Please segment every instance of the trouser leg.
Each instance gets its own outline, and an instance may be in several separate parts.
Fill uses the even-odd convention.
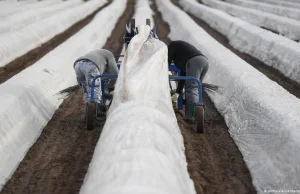
[[[196,56],[189,60],[186,66],[186,76],[191,76],[196,78],[201,81],[202,81],[204,77],[207,72],[208,68],[208,63],[207,59],[203,56]],[[186,81],[186,97],[187,103],[198,104],[199,100],[199,95],[198,86],[197,82],[193,81]]]
[[[80,61],[76,63],[74,68],[75,70],[77,81],[78,85],[82,88],[83,88],[84,92],[84,95],[87,91],[86,84],[86,81],[85,76],[83,71],[81,71],[83,65],[84,67],[85,63],[85,62]]]
[[[88,91],[87,89],[88,100],[90,100],[91,94],[91,85],[93,80],[95,76],[100,75],[100,73],[97,67],[92,63],[88,63],[85,69],[85,75],[87,83],[87,85]],[[94,87],[94,101],[98,103],[101,103],[102,99],[101,101],[102,96],[101,89],[101,79],[99,78],[97,79],[96,79]]]
[[[91,87],[92,81],[94,77],[100,74],[100,73],[96,66],[92,62],[86,61],[79,61],[75,66],[75,73],[81,76],[77,76],[77,80],[79,80],[78,82],[82,84],[80,85],[84,88],[84,92],[83,99],[84,103],[86,103],[90,101],[91,93]],[[100,78],[95,81],[94,94],[94,98],[95,102],[100,103],[101,103],[102,94],[101,91],[101,80]],[[83,78],[84,76],[84,82],[83,80],[82,76]]]

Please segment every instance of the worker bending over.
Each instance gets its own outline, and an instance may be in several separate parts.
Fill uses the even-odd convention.
[[[84,94],[83,98],[85,104],[90,100],[91,93],[91,89],[90,89],[93,78],[98,75],[103,74],[118,74],[118,70],[114,55],[110,51],[103,49],[98,49],[89,52],[83,56],[77,59],[74,63],[74,67],[77,78],[78,85],[84,89]],[[102,99],[101,86],[101,82],[100,78],[95,81],[94,98],[95,102],[101,104]],[[108,90],[113,91],[116,80],[114,79],[110,79],[107,85]]]
[[[197,49],[192,45],[186,42],[182,41],[174,41],[169,44],[168,49],[168,61],[169,65],[174,62],[175,66],[181,70],[181,76],[190,76],[199,79],[201,83],[208,69],[208,61],[206,57]],[[185,87],[186,101],[185,117],[183,118],[187,121],[194,121],[194,113],[199,101],[198,85],[196,81],[188,80]],[[172,101],[177,103],[178,96],[182,93],[184,86],[185,82],[184,80],[180,80],[176,89],[176,93],[172,95]]]

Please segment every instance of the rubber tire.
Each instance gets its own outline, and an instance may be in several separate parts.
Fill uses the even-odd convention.
[[[146,25],[150,26],[151,28],[151,22],[149,18],[147,19],[146,20]]]
[[[135,25],[135,19],[131,19],[131,26],[130,24],[131,28],[130,31],[131,35],[134,35]]]
[[[95,103],[89,103],[87,104],[86,117],[86,124],[87,130],[93,130],[95,125]]]
[[[203,106],[198,106],[196,109],[196,132],[202,134],[204,133],[204,115],[205,117],[204,108]]]

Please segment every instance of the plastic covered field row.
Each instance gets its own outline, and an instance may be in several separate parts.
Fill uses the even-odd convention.
[[[203,3],[211,7],[219,9],[244,20],[255,25],[266,28],[273,31],[281,34],[293,40],[300,40],[300,21],[288,18],[283,17],[276,15],[260,11],[239,6],[224,2],[216,0],[202,0]]]
[[[251,8],[262,11],[267,12],[273,14],[279,15],[285,17],[291,18],[293,19],[300,20],[300,9],[296,9],[283,7],[263,3],[248,1],[250,0],[226,0],[226,1],[231,3],[234,4],[242,6],[242,7]]]
[[[295,8],[300,9],[300,4],[291,2],[287,2],[286,0],[277,0],[279,1],[271,0],[251,0],[253,1],[265,3],[269,4],[274,5],[285,7]]]
[[[204,81],[215,84],[221,87],[221,93],[210,96],[218,110],[223,116],[229,128],[230,133],[240,150],[250,171],[254,185],[259,193],[264,193],[264,189],[270,189],[279,190],[283,188],[298,188],[300,180],[300,157],[298,153],[300,148],[300,101],[277,84],[269,79],[216,41],[193,21],[187,14],[175,6],[168,0],[158,0],[159,9],[163,17],[170,25],[171,32],[170,37],[173,40],[181,39],[189,42],[196,46],[209,59],[210,65],[207,75]]]
[[[0,17],[5,17],[9,16],[13,14],[22,12],[27,11],[33,9],[38,9],[38,8],[50,6],[58,3],[62,1],[63,0],[45,0],[41,1],[37,0],[16,1],[11,1],[7,0],[9,1],[0,2],[3,5],[0,5]],[[2,19],[4,18],[0,18]]]
[[[21,28],[30,24],[35,23],[41,20],[54,14],[60,14],[57,12],[62,11],[67,11],[67,9],[70,9],[75,6],[78,5],[78,6],[83,3],[83,0],[70,0],[68,1],[61,1],[56,4],[40,8],[34,9],[30,9],[30,10],[19,13],[14,14],[1,19],[0,26],[0,36],[2,36],[6,33],[15,31]]]
[[[0,37],[0,67],[3,67],[10,62],[19,57],[25,54],[34,48],[38,47],[52,38],[56,35],[64,31],[77,22],[81,20],[103,5],[108,1],[106,0],[92,0],[87,2],[82,5],[72,8],[49,17],[27,26],[17,31],[7,33]]]
[[[100,193],[111,194],[115,193],[122,194],[138,194],[142,193],[153,194],[196,194],[194,186],[188,174],[183,141],[172,106],[169,86],[167,56],[167,46],[162,42],[153,38],[148,39],[150,31],[149,26],[142,26],[139,30],[139,34],[132,39],[122,63],[114,92],[114,99],[109,111],[106,122],[97,145],[80,193],[85,194],[96,194]],[[138,0],[136,6],[136,10],[134,18],[138,19],[138,24],[146,25],[144,19],[148,18],[152,18],[149,5],[146,0]]]
[[[113,3],[96,15],[94,19],[84,28],[65,42],[45,56],[33,65],[21,72],[4,83],[0,85],[0,135],[0,154],[1,158],[0,163],[0,190],[9,178],[22,160],[28,150],[39,136],[43,128],[51,118],[62,101],[56,94],[61,90],[75,84],[76,78],[73,67],[73,63],[78,57],[95,48],[100,48],[105,44],[107,37],[109,37],[115,25],[125,8],[125,1],[113,1]]]
[[[179,0],[184,10],[192,14],[205,22],[228,38],[229,42],[233,47],[258,59],[278,70],[286,76],[300,84],[300,44],[289,39],[275,34],[246,22],[235,17],[233,17],[219,10],[214,9],[190,0]]]
[[[284,0],[287,2],[300,4],[300,1],[298,0]],[[283,1],[281,0],[273,0],[276,1]]]

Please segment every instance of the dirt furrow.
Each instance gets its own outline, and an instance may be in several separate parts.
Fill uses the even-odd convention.
[[[21,56],[9,63],[4,67],[0,67],[0,84],[4,82],[23,70],[32,65],[47,54],[49,52],[58,46],[76,33],[89,23],[98,12],[108,5],[108,3],[101,7],[96,10],[85,18],[81,20],[74,24],[65,31],[57,35],[45,43],[38,47]]]
[[[228,39],[220,33],[212,28],[205,22],[194,16],[190,14],[188,14],[194,21],[208,33],[216,40],[221,44],[245,61],[253,67],[265,75],[271,80],[275,82],[281,86],[289,92],[298,98],[300,98],[300,84],[292,80],[284,75],[279,71],[269,66],[263,62],[245,53],[243,53],[239,51],[231,46]],[[179,4],[178,5],[178,0],[172,0],[172,2],[176,5],[181,8]]]
[[[198,194],[218,194],[222,193],[231,194],[254,194],[256,192],[252,184],[251,176],[240,152],[230,135],[227,127],[223,118],[219,113],[212,102],[206,94],[204,94],[203,99],[206,106],[207,116],[205,123],[205,134],[198,134],[193,131],[191,125],[184,122],[181,114],[176,113],[177,117],[178,123],[184,138],[189,173],[195,184],[195,187]],[[152,0],[151,8],[156,14],[154,18],[156,26],[160,29],[156,30],[159,38],[168,44],[170,40],[166,37],[169,33],[169,25],[163,21],[154,1]]]
[[[44,129],[40,137],[37,141],[31,148],[12,177],[7,183],[0,194],[74,194],[78,193],[82,184],[94,151],[95,146],[99,138],[104,122],[98,122],[94,131],[89,131],[85,130],[84,114],[82,98],[82,94],[80,90],[72,97],[64,101],[48,124]],[[134,1],[128,0],[127,7],[124,13],[120,18],[114,29],[112,34],[105,44],[104,48],[109,49],[114,53],[121,53],[123,42],[123,35],[125,28],[125,24],[129,22],[134,10]]]

